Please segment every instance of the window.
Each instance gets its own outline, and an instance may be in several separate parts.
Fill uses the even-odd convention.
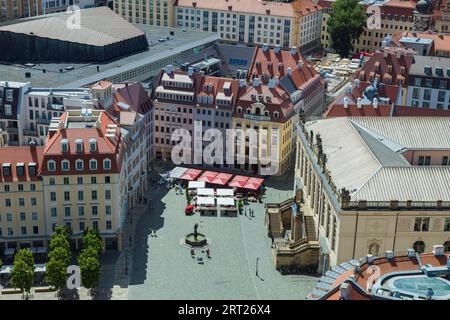
[[[98,230],[98,221],[93,221],[93,228],[94,230]]]
[[[106,205],[105,208],[105,214],[107,215],[111,215],[111,206],[110,205]]]
[[[56,171],[56,165],[55,161],[51,160],[50,159],[47,163],[47,167],[48,171]]]
[[[52,217],[56,218],[57,216],[57,208],[53,207],[51,209],[51,217]]]
[[[84,231],[85,229],[85,222],[84,221],[80,221],[79,224],[79,229],[80,231]]]
[[[83,150],[83,140],[81,139],[77,139],[76,142],[76,151],[78,152],[82,152]]]
[[[37,204],[37,199],[34,197],[32,197],[31,200],[31,204],[32,206],[36,206]]]
[[[92,205],[94,206],[91,206],[92,214],[93,216],[97,216],[98,212],[98,207],[96,205]]]
[[[66,139],[62,139],[61,142],[61,146],[62,152],[67,152],[69,151],[69,147],[68,140]]]
[[[33,226],[33,234],[39,234],[39,230],[38,226]]]
[[[50,178],[49,181],[49,185],[55,185],[55,178]]]
[[[97,191],[96,190],[92,190],[91,194],[92,200],[97,200]]]
[[[30,184],[30,191],[35,191],[36,189],[36,188],[35,184]]]
[[[78,201],[83,201],[84,199],[84,195],[83,191],[78,191]]]
[[[110,184],[111,178],[110,180],[110,176],[105,176],[105,184]]]
[[[90,170],[97,170],[97,160],[93,159],[92,158],[89,162],[89,166]]]
[[[11,207],[11,200],[9,199],[5,199],[5,206],[7,207]]]
[[[104,159],[103,164],[104,171],[105,170],[110,170],[111,168],[111,160],[109,159]]]
[[[84,206],[79,206],[78,209],[78,215],[80,216],[84,216]]]
[[[111,230],[112,228],[112,222],[110,221],[106,221],[106,228],[107,230]]]
[[[109,190],[105,190],[105,200],[110,200],[111,198],[111,191]]]
[[[96,184],[97,182],[96,177],[91,177],[91,184]]]
[[[77,177],[77,184],[82,185],[83,183],[83,177]]]
[[[7,213],[7,220],[8,222],[12,222],[12,213]]]
[[[25,206],[25,202],[24,198],[19,198],[19,206]]]
[[[21,221],[25,221],[26,220],[26,216],[25,212],[20,212],[20,219]]]
[[[430,218],[429,217],[425,217],[425,218],[420,217],[415,219],[414,230],[415,231],[428,231],[429,229]]]
[[[69,171],[70,169],[70,162],[68,160],[64,160],[61,162],[62,166],[62,171]]]
[[[90,152],[94,152],[96,151],[96,147],[97,143],[96,144],[96,139],[93,138],[89,140],[89,146]]]
[[[425,243],[422,241],[417,241],[413,244],[413,248],[415,251],[416,252],[420,254],[424,252],[425,250]]]
[[[70,192],[68,191],[64,191],[64,201],[70,201]]]
[[[37,221],[38,219],[38,213],[36,212],[32,212],[32,220]]]
[[[64,207],[65,218],[66,217],[70,217],[71,215],[71,208],[67,206],[68,207]]]
[[[22,235],[26,235],[27,234],[27,230],[25,226],[22,226],[21,229],[21,233]]]
[[[449,157],[447,156],[443,156],[442,159],[442,165],[445,166],[450,164],[449,161]]]
[[[51,201],[56,201],[56,192],[50,192],[50,197]]]
[[[10,186],[8,185],[4,185],[4,192],[10,192]]]
[[[431,162],[431,156],[419,156],[418,161],[418,165],[421,166],[429,166]]]
[[[79,171],[83,170],[84,165],[83,164],[83,160],[79,159],[77,160],[76,161],[76,170]]]
[[[450,231],[450,218],[445,218],[444,225],[444,230],[442,231]]]
[[[68,177],[64,177],[63,180],[63,184],[65,185],[69,185],[70,183],[69,178]]]

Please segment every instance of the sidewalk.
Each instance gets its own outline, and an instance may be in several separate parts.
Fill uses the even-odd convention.
[[[152,214],[152,210],[150,207],[157,193],[157,189],[150,184],[150,178],[158,181],[159,177],[158,169],[149,174],[147,182],[148,186],[148,204],[141,204],[131,210],[131,214],[126,217],[126,219],[122,234],[122,250],[116,264],[115,271],[115,277],[114,282],[115,284],[112,289],[111,300],[128,300],[128,287],[133,266],[132,265],[135,242],[134,244],[136,228],[141,217],[144,213]]]

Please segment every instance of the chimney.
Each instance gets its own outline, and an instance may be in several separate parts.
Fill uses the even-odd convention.
[[[375,259],[375,256],[371,254],[367,254],[366,256],[366,260],[368,264],[372,264],[374,259]]]
[[[287,73],[290,77],[292,74],[292,69],[293,68],[289,67],[287,69]]]
[[[348,97],[344,97],[343,102],[344,108],[347,109],[349,104],[349,100]]]
[[[279,76],[275,76],[275,85],[278,85],[279,83]]]
[[[373,101],[373,108],[376,109],[378,108],[378,98],[375,97]]]
[[[281,50],[280,46],[278,45],[276,45],[274,49],[275,53],[279,53]]]
[[[245,86],[245,79],[240,79],[239,82],[239,87],[241,88]]]
[[[340,300],[350,300],[350,292],[349,294],[350,284],[345,282],[340,285]]]
[[[253,87],[258,87],[260,83],[260,79],[258,78],[254,78],[253,81]]]
[[[269,81],[268,85],[269,89],[274,89],[275,87],[275,81],[277,80],[273,79],[269,79]]]
[[[29,146],[32,151],[34,151],[36,147],[36,142],[33,140],[32,139],[29,143]]]
[[[362,101],[360,100],[362,100],[359,96],[357,100],[357,105],[358,109],[361,109],[362,107]]]
[[[264,43],[262,48],[264,52],[268,51],[269,47],[268,48],[268,44]]]
[[[128,86],[128,82],[126,80],[125,85],[127,88]]]
[[[290,51],[291,53],[291,55],[295,55],[297,52],[297,48],[296,47],[292,47]]]
[[[433,248],[433,254],[436,256],[443,256],[444,254],[444,246],[442,245],[434,245]]]
[[[411,257],[415,257],[415,250],[410,248],[411,249],[407,249],[407,256],[411,258]]]
[[[360,84],[360,80],[359,79],[355,79],[354,81],[355,87],[359,88]]]
[[[188,76],[191,76],[189,77],[193,76],[194,69],[191,65],[188,69]]]

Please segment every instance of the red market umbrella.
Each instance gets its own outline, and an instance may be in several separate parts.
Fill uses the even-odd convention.
[[[211,183],[219,173],[218,172],[206,171],[196,180],[198,181],[202,181],[206,182]]]
[[[264,181],[264,179],[258,178],[250,178],[243,187],[245,189],[255,190],[259,189],[261,185]]]
[[[223,173],[219,173],[214,179],[211,183],[213,184],[220,185],[226,185],[226,183],[230,180],[232,176],[231,174]]]
[[[245,176],[241,176],[237,175],[239,176],[235,176],[232,181],[228,184],[229,187],[233,187],[242,188],[247,182],[250,178],[250,177]]]
[[[194,169],[188,169],[181,177],[180,179],[182,180],[195,181],[198,176],[200,175],[201,171],[202,170]]]

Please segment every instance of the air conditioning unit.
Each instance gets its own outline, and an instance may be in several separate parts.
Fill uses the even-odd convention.
[[[442,245],[434,245],[433,248],[433,254],[436,256],[440,256],[444,255],[444,246]]]

